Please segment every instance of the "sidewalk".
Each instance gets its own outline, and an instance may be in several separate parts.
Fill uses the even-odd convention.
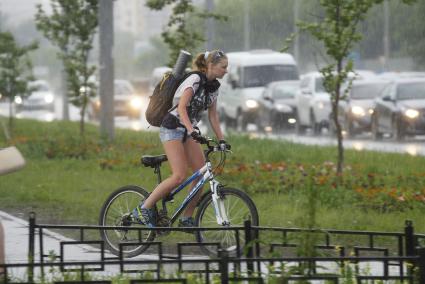
[[[29,229],[28,222],[4,212],[0,211],[0,219],[3,225],[5,233],[5,249],[6,263],[26,263],[28,260],[29,234]],[[76,246],[72,246],[72,250],[64,250],[68,260],[76,261],[81,260],[100,260],[100,254],[98,249],[85,245],[80,245]],[[63,241],[74,241],[73,240],[51,231],[44,229],[43,232],[43,239],[44,251],[47,252],[51,251],[58,255],[60,254],[60,242]],[[35,253],[36,251],[35,260],[39,261],[39,245],[38,236],[36,235]]]
[[[18,218],[0,210],[0,219],[4,228],[5,238],[5,251],[6,263],[12,264],[21,263],[28,263],[29,233],[29,225],[28,221]],[[101,257],[100,250],[88,245],[72,245],[64,247],[64,262],[81,261],[100,261]],[[47,229],[43,229],[43,247],[44,253],[53,252],[56,256],[60,256],[60,242],[67,241],[76,241]],[[97,272],[96,274],[104,276],[117,275],[120,271],[118,265],[107,265],[104,271]],[[15,268],[10,271],[13,276],[18,278],[25,279],[27,272],[25,268],[19,269]],[[144,254],[133,258],[130,260],[158,260],[157,255]],[[37,233],[35,239],[35,262],[39,262],[40,258],[39,249],[39,238]],[[166,272],[171,273],[175,271],[178,265],[167,267]],[[115,257],[112,253],[105,252],[105,257],[110,258]],[[37,268],[35,271],[35,277],[40,277],[40,272]],[[196,256],[185,256],[186,259],[197,258]],[[141,265],[145,267],[152,267],[152,265]],[[127,265],[127,269],[132,267],[132,265]],[[47,262],[46,258],[43,259]]]
[[[0,211],[0,219],[4,228],[5,238],[5,257],[6,263],[12,264],[21,263],[28,263],[29,231],[29,226],[28,222],[4,212]],[[101,259],[100,250],[87,245],[74,245],[64,249],[65,261],[96,261]],[[51,251],[56,255],[60,255],[60,241],[74,241],[52,231],[44,229],[43,232],[43,244],[45,253]],[[27,274],[27,268],[12,268],[10,274],[20,279],[25,279]],[[35,244],[35,261],[39,262],[40,257],[39,250],[39,240],[38,235],[36,235]],[[114,274],[118,272],[118,268],[110,267],[106,273],[109,274]],[[35,274],[36,280],[40,275],[40,270],[35,268]],[[111,257],[114,255],[106,254],[107,257]]]

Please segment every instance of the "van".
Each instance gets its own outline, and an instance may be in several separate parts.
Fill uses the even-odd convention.
[[[275,81],[298,80],[299,78],[297,65],[292,55],[270,50],[254,50],[243,52],[230,52],[226,54],[228,58],[228,73],[221,81],[220,95],[218,101],[218,110],[222,119],[228,125],[235,125],[239,131],[245,130],[248,123],[255,123],[257,118],[259,103],[258,103],[267,84]]]

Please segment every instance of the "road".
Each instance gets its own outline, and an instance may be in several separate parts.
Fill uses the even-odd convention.
[[[425,156],[425,137],[420,136],[408,138],[403,142],[396,142],[389,138],[385,138],[380,141],[373,141],[369,134],[364,134],[357,138],[349,139],[344,139],[343,142],[344,148],[360,151],[368,150],[369,151],[387,152],[407,154],[414,156]],[[337,142],[336,138],[332,137],[325,133],[320,136],[306,135],[302,135],[300,136],[294,133],[290,132],[289,133],[276,135],[264,135],[267,137],[274,139],[280,139],[296,143],[308,145],[331,146],[337,146]]]
[[[384,137],[383,141],[373,141],[368,133],[353,139],[344,139],[344,147],[360,151],[364,150],[388,152],[403,153],[415,156],[425,156],[425,137],[421,136],[408,138],[403,142],[398,142]],[[302,136],[296,135],[292,130],[282,134],[257,134],[255,125],[249,125],[247,133],[251,136],[261,138],[281,139],[287,141],[309,145],[317,145],[321,146],[337,145],[335,138],[327,134],[325,130],[321,136],[315,136],[307,134]],[[55,112],[39,111],[25,111],[16,115],[17,118],[30,118],[45,121],[51,121],[62,118],[62,105],[60,100],[57,100],[55,106]],[[143,117],[144,107],[140,119],[130,119],[126,117],[115,117],[115,127],[131,129],[138,131],[158,131],[157,127],[150,127]],[[79,110],[70,104],[70,120],[77,121],[80,119]],[[0,115],[8,116],[8,105],[5,103],[0,103]],[[147,107],[148,98],[144,97],[143,106]],[[206,126],[201,124],[201,131],[206,132]],[[96,124],[99,122],[89,122]]]

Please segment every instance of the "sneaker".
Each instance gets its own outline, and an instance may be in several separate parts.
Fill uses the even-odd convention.
[[[178,227],[195,227],[195,221],[193,217],[183,217],[179,219],[179,222]],[[195,233],[195,231],[188,230],[184,230],[184,232],[189,233]]]
[[[151,208],[143,208],[143,203],[142,203],[133,210],[132,214],[135,219],[140,223],[145,225],[150,228],[152,228],[156,226],[155,218],[156,218],[155,210]]]

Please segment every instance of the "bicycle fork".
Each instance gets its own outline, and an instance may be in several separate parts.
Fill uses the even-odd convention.
[[[225,207],[224,200],[220,195],[219,192],[220,185],[219,182],[214,179],[210,179],[210,185],[212,193],[212,200],[218,225],[227,226],[231,225],[229,219],[227,215],[227,211]]]

